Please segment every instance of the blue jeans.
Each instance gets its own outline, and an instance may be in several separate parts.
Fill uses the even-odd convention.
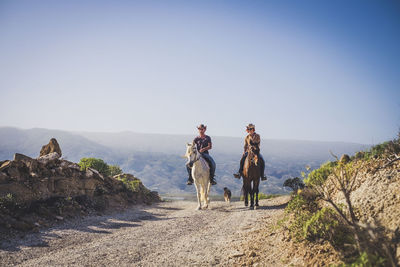
[[[215,176],[216,164],[212,157],[208,154],[204,153],[201,153],[202,156],[206,161],[209,165],[210,169],[210,178],[213,178]],[[187,166],[187,170],[189,175],[189,179],[192,178],[191,175],[191,167]]]

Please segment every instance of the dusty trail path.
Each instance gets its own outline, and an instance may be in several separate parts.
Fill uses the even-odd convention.
[[[281,197],[273,199],[260,201],[260,209],[252,211],[244,207],[243,202],[233,202],[229,205],[220,201],[212,201],[208,210],[196,211],[197,203],[185,201],[164,202],[150,206],[137,206],[121,213],[99,216],[91,216],[65,222],[61,225],[35,233],[29,234],[21,239],[3,240],[0,244],[0,266],[155,266],[210,266],[215,265],[226,266],[239,265],[240,259],[247,256],[241,249],[241,243],[248,232],[265,225],[275,223],[281,216],[288,197]],[[261,266],[277,266],[277,263],[263,262]],[[275,253],[271,244],[271,256]]]

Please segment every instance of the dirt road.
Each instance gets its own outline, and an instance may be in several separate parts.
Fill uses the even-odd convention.
[[[241,249],[241,244],[248,231],[252,231],[261,225],[272,224],[282,215],[284,206],[288,199],[287,197],[281,197],[274,199],[260,201],[261,208],[257,210],[250,210],[244,207],[242,202],[233,202],[229,205],[218,201],[211,202],[208,210],[195,211],[197,203],[185,201],[164,202],[150,206],[137,206],[121,213],[99,216],[92,216],[65,222],[61,225],[35,233],[30,234],[20,239],[2,241],[0,245],[0,266],[128,266],[208,266],[213,265],[230,266],[239,264],[239,258],[248,256]],[[265,261],[261,266],[276,266]],[[271,254],[274,248],[271,245]]]

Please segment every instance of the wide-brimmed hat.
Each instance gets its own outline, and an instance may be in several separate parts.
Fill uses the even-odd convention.
[[[203,124],[201,124],[197,126],[197,129],[207,129],[207,126]]]
[[[250,123],[245,127],[248,129],[255,129],[255,125],[251,123]]]

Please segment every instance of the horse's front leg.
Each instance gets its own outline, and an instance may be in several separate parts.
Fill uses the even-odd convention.
[[[250,208],[253,209],[254,207],[254,187],[252,188],[250,183]]]
[[[199,186],[196,182],[195,185],[197,194],[198,204],[198,205],[196,209],[196,210],[200,210],[201,208],[201,199],[200,188],[200,184]]]
[[[243,187],[244,189],[244,200],[246,208],[248,205],[248,200],[249,190],[250,192],[249,187],[250,189],[249,184],[245,183],[244,183]]]
[[[205,194],[204,198],[205,200],[205,204],[203,208],[206,209],[208,208],[209,200],[209,193],[211,184],[209,181],[205,187]]]
[[[255,182],[255,195],[256,193],[255,198],[255,206],[258,207],[259,205],[258,200],[260,199],[258,198],[259,192],[259,178],[258,181]]]

